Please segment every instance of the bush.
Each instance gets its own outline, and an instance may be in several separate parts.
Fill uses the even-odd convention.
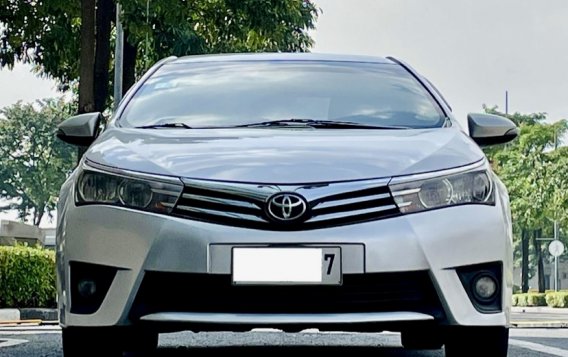
[[[513,294],[512,301],[512,306],[525,307],[532,307],[547,306],[548,302],[547,297],[550,294],[544,293],[538,293],[528,292],[530,293],[517,294]]]
[[[546,298],[546,294],[544,293],[530,293],[528,294],[527,295],[527,306],[532,306],[530,307],[537,306],[545,306],[547,305]]]
[[[517,301],[517,306],[522,307],[527,307],[528,305],[528,294],[526,293],[522,293],[524,294],[518,294],[516,295],[518,300]]]
[[[568,292],[551,292],[546,295],[546,302],[549,307],[558,308],[568,308]]]
[[[51,307],[55,307],[56,303],[56,294],[55,253],[52,251],[37,247],[30,247],[23,245],[16,246],[0,246],[0,308]]]

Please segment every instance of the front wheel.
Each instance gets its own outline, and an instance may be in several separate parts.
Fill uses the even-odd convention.
[[[402,331],[401,336],[401,343],[405,349],[430,350],[441,349],[443,345],[443,341],[442,336],[439,330],[431,327],[426,327],[422,329],[416,329],[406,330]]]
[[[445,357],[459,357],[469,355],[476,355],[498,357],[506,357],[508,351],[509,329],[504,327],[456,327],[449,330],[445,342]]]

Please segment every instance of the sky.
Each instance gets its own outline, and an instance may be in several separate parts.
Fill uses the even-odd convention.
[[[0,70],[0,108],[13,104],[19,101],[30,102],[39,99],[47,98],[62,95],[56,89],[56,85],[54,81],[39,78],[32,70],[31,66],[27,65],[16,65],[12,71],[5,69]]]
[[[317,30],[312,34],[316,42],[313,52],[359,54],[396,57],[405,61],[435,84],[450,103],[458,120],[465,125],[468,112],[481,112],[483,104],[496,105],[505,110],[505,91],[509,91],[509,112],[548,112],[551,122],[568,117],[568,0],[348,0],[315,0],[323,11],[317,23]]]
[[[323,11],[312,34],[315,44],[311,52],[392,56],[404,60],[435,84],[449,102],[457,119],[465,126],[468,112],[481,112],[483,104],[505,107],[505,91],[509,91],[509,112],[547,112],[551,122],[568,117],[568,0],[336,0],[313,0]],[[30,67],[19,65],[12,71],[0,70],[0,108],[20,100],[28,101],[57,95],[54,82],[39,78],[30,72]],[[0,213],[0,220],[7,217]]]

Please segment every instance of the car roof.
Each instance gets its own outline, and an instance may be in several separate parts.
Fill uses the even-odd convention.
[[[340,62],[378,63],[387,64],[395,64],[395,62],[387,58],[374,56],[352,55],[324,54],[316,53],[241,53],[237,54],[196,55],[180,57],[169,62],[168,64],[206,63],[207,62],[242,62],[265,61],[310,61],[321,62],[325,61]]]

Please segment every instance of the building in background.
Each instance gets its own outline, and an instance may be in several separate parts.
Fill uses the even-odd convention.
[[[30,246],[34,246],[39,245],[48,248],[54,248],[55,244],[55,228],[41,228],[31,225],[19,222],[8,220],[0,220],[0,245],[14,245],[18,243],[28,244]]]

